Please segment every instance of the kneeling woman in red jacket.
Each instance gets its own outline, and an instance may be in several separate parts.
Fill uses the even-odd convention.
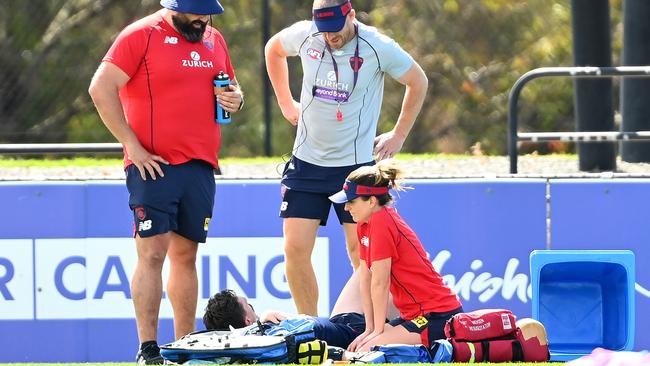
[[[366,324],[366,330],[353,341],[347,350],[354,351],[368,351],[372,345],[397,343],[408,344],[423,344],[428,347],[434,340],[444,338],[444,326],[447,319],[463,310],[457,295],[443,283],[441,275],[435,271],[419,239],[394,208],[388,205],[393,199],[388,189],[400,190],[398,181],[402,173],[392,160],[384,160],[373,166],[364,166],[350,173],[341,191],[329,198],[336,203],[345,203],[345,209],[350,212],[356,222],[359,241],[360,265],[358,269]],[[389,293],[393,296],[394,303],[400,313],[400,317],[385,323]]]

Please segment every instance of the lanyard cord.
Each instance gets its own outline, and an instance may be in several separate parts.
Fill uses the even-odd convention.
[[[353,81],[353,87],[344,100],[339,99],[339,77],[338,66],[331,48],[329,44],[325,40],[326,47],[332,59],[336,80],[336,95],[335,100],[338,104],[347,102],[352,94],[356,86],[359,74],[359,70],[361,65],[359,61],[359,47],[358,26],[356,23],[354,26],[355,31],[356,43],[354,55],[353,64],[351,64],[354,76]]]

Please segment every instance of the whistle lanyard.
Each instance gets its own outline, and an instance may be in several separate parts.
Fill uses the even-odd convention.
[[[329,44],[325,40],[326,47],[332,59],[336,80],[336,95],[334,100],[337,102],[337,108],[336,117],[338,122],[342,122],[343,116],[340,107],[341,103],[347,102],[352,94],[356,86],[361,65],[359,58],[359,47],[358,26],[356,23],[354,26],[355,31],[356,43],[354,55],[351,65],[353,72],[353,87],[351,91],[347,95],[344,100],[339,97],[339,77],[338,66],[331,48]]]

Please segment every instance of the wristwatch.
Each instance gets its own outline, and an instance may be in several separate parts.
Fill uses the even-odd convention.
[[[245,100],[243,94],[241,94],[240,97],[241,99],[240,104],[238,108],[238,111],[241,111],[244,105]]]

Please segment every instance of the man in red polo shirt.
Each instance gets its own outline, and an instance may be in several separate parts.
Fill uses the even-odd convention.
[[[165,256],[169,258],[171,268],[166,291],[174,310],[174,331],[177,338],[193,331],[198,297],[198,282],[195,264],[198,242],[205,242],[213,207],[215,190],[214,171],[218,166],[218,153],[220,142],[220,126],[215,121],[215,95],[212,80],[221,72],[229,75],[232,83],[228,90],[219,94],[217,101],[225,111],[234,113],[241,109],[244,97],[237,83],[225,41],[219,31],[208,24],[211,14],[221,14],[224,9],[217,0],[161,0],[162,9],[126,27],[119,35],[102,61],[91,83],[89,92],[104,123],[124,148],[124,158],[130,207],[134,213],[135,239],[138,259],[132,282],[132,291],[140,348],[136,359],[141,365],[162,363],[157,344],[158,316],[162,294],[162,269]]]

